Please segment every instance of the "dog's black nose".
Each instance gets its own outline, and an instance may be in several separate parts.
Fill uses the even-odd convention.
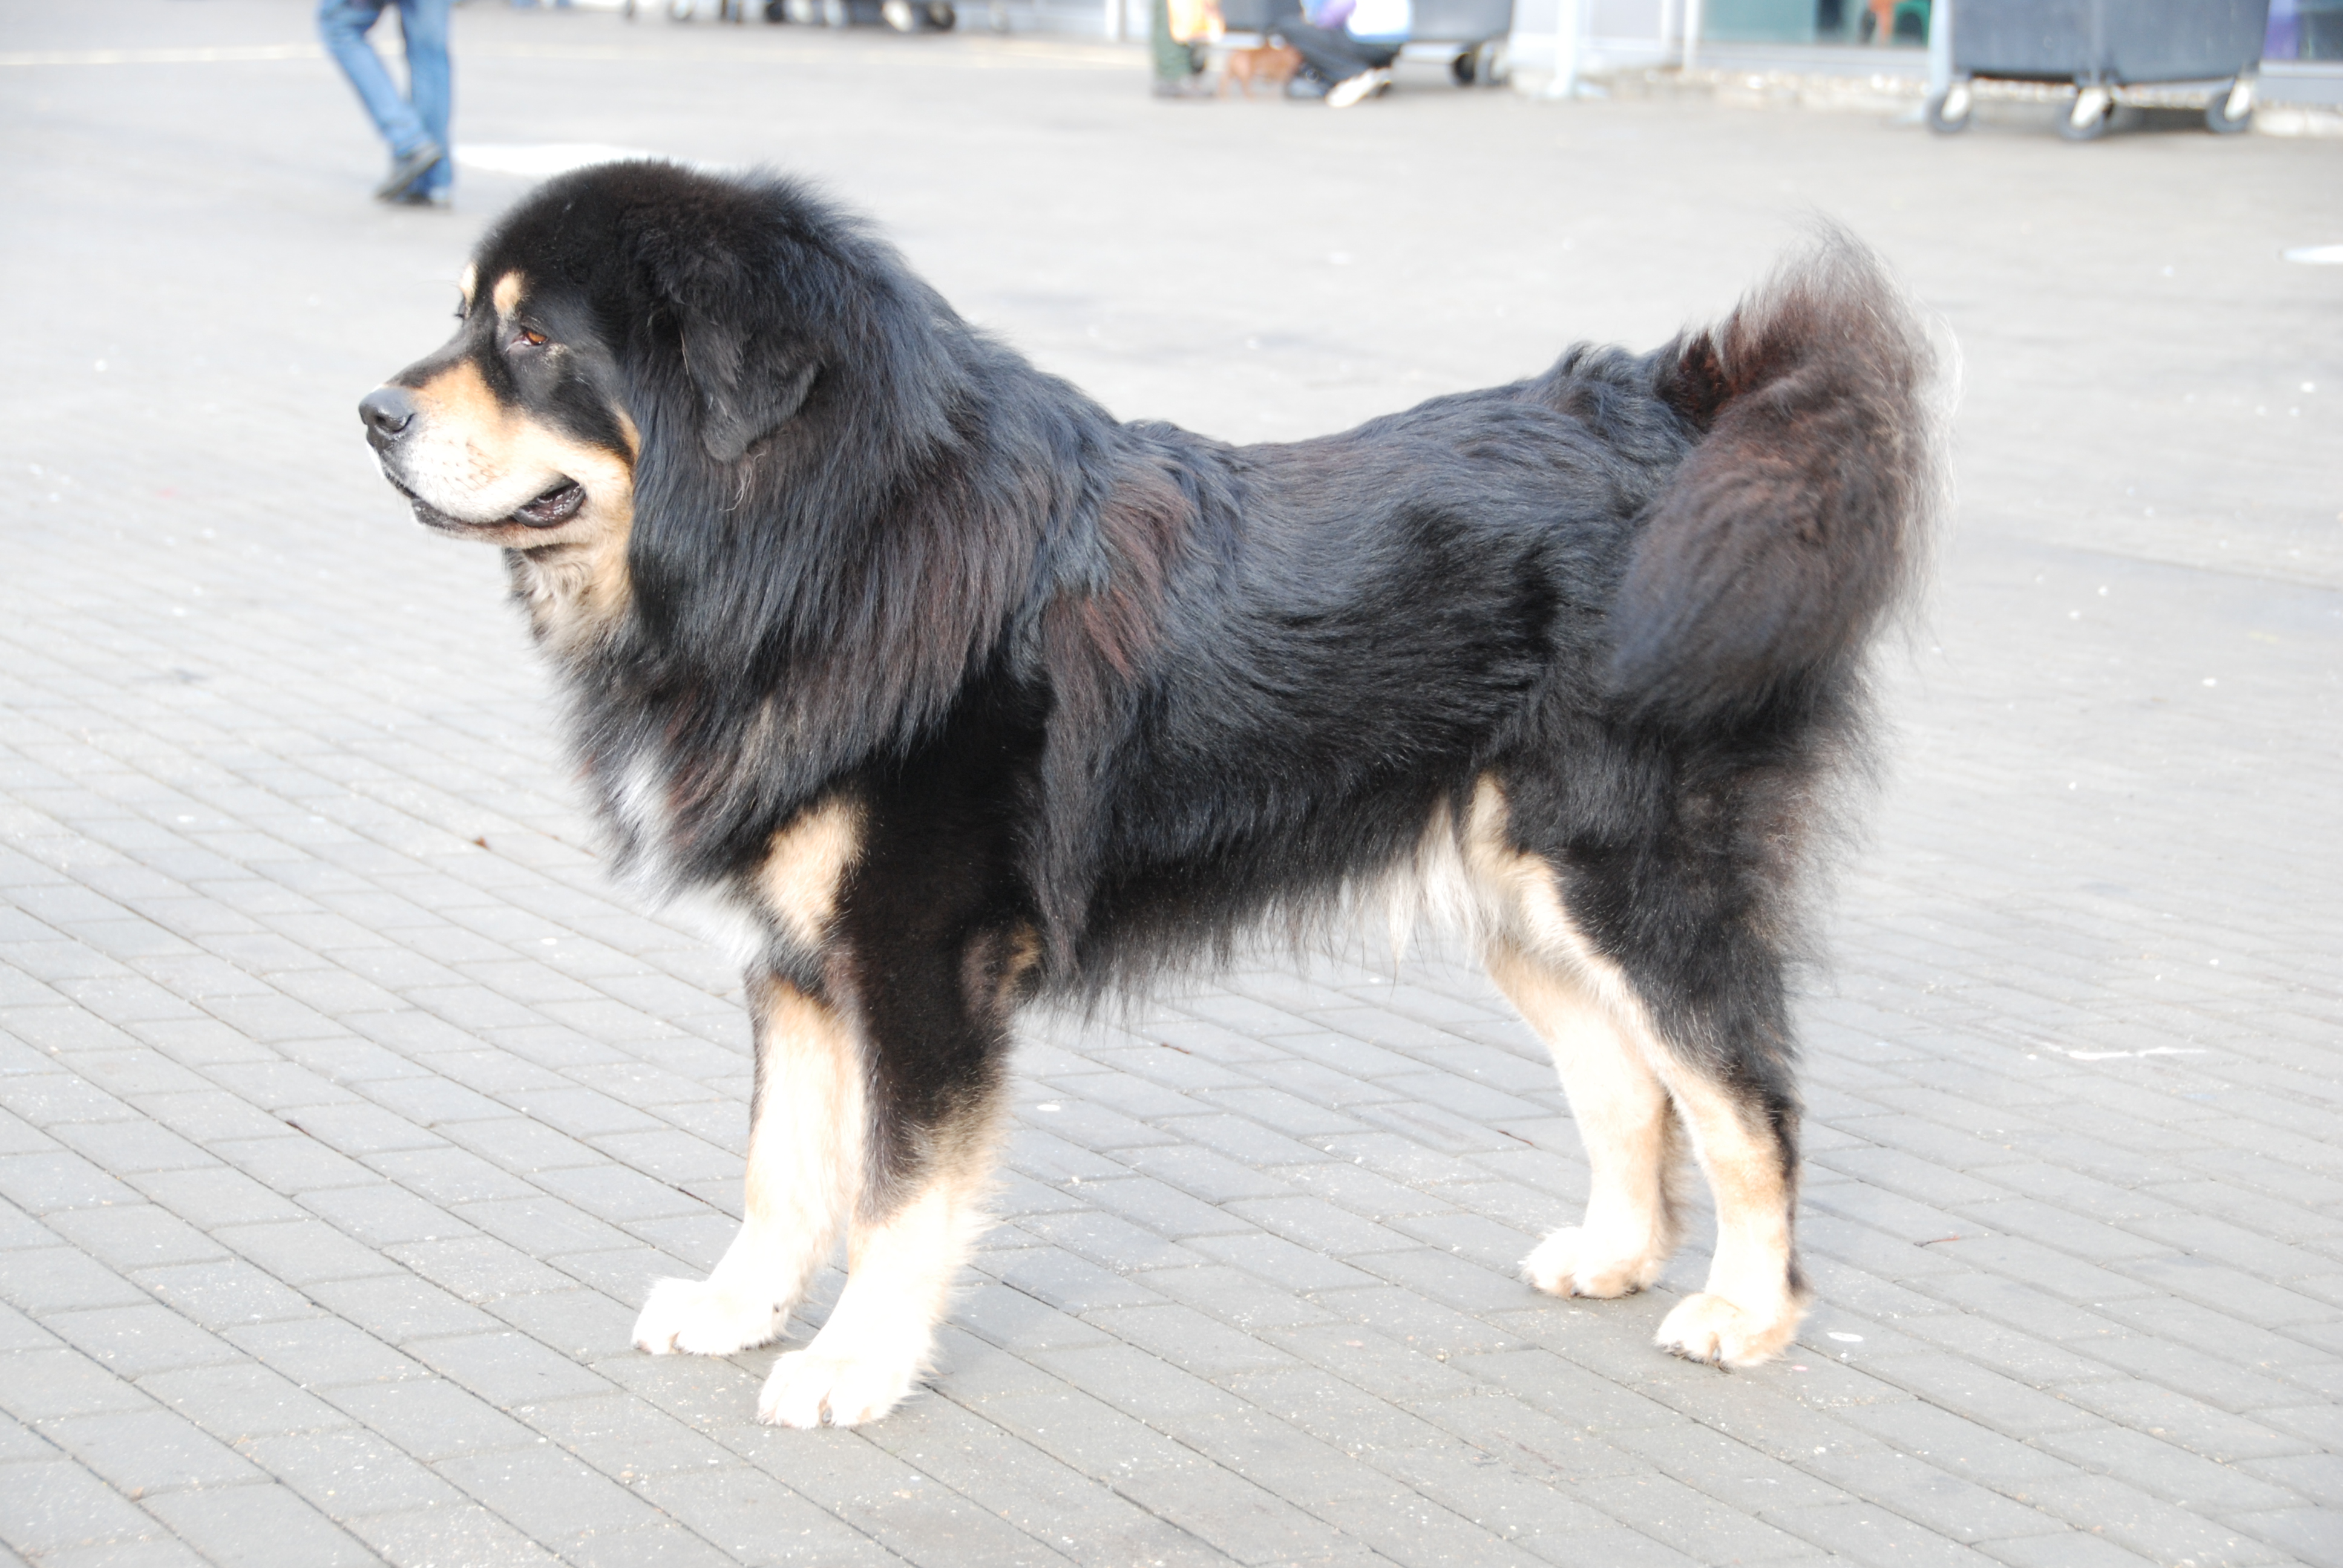
[[[361,417],[367,427],[370,439],[378,444],[397,439],[409,426],[417,411],[412,397],[403,388],[387,386],[379,387],[366,397],[358,406]]]

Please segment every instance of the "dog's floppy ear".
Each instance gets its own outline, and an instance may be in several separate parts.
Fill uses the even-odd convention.
[[[701,437],[708,453],[721,464],[737,463],[754,444],[771,434],[799,411],[822,367],[807,347],[743,325],[748,315],[690,309],[682,322],[682,348],[689,377],[701,404]]]

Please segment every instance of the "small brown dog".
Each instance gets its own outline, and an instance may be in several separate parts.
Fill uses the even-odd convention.
[[[1275,90],[1290,81],[1302,62],[1299,52],[1287,45],[1269,44],[1256,48],[1230,50],[1223,64],[1218,95],[1224,96],[1231,81],[1238,83],[1244,95],[1250,98],[1253,83],[1257,81]]]

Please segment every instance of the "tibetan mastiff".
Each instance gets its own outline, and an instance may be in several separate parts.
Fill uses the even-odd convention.
[[[1863,753],[1865,649],[1916,577],[1936,478],[1927,340],[1875,262],[1833,233],[1721,323],[1646,354],[1579,346],[1542,374],[1300,442],[1234,447],[1161,423],[1127,423],[965,322],[868,228],[797,183],[643,162],[608,164],[550,181],[493,227],[464,276],[457,333],[360,404],[382,471],[427,528],[503,549],[514,594],[568,694],[569,740],[625,875],[709,915],[742,961],[756,1053],[742,1228],[709,1279],[658,1282],[634,1331],[642,1350],[724,1354],[772,1341],[842,1234],[850,1272],[826,1324],[773,1367],[758,1413],[796,1427],[875,1420],[907,1395],[983,1215],[1016,1012],[1037,999],[1089,1005],[1272,930],[1299,931],[1372,900],[1460,926],[1554,1056],[1592,1169],[1586,1212],[1531,1252],[1525,1276],[1544,1292],[1610,1298],[1653,1284],[1678,1241],[1670,1166],[1688,1151],[1713,1189],[1719,1234],[1706,1285],[1665,1316],[1662,1348],[1730,1367],[1773,1356],[1794,1334],[1805,1296],[1793,1247],[1799,1111],[1785,966],[1800,951],[1799,897]]]

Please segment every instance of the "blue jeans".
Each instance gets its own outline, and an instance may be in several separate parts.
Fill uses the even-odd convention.
[[[317,25],[326,47],[346,75],[397,159],[431,142],[448,148],[451,82],[447,48],[449,0],[318,0]],[[366,36],[384,11],[395,5],[398,12],[409,81],[407,94],[402,95]],[[443,157],[413,188],[428,193],[444,190],[452,184],[452,160]]]

